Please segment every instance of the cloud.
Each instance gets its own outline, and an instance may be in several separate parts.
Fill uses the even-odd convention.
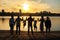
[[[29,2],[30,7],[30,11],[39,12],[43,10],[47,10],[51,8],[52,7],[48,4],[44,3],[38,3],[31,1],[33,2]]]
[[[29,9],[31,9],[27,12],[38,12],[44,10],[52,10],[52,8],[54,12],[54,9],[57,10],[59,9],[55,9],[58,8],[57,6],[59,5],[55,6],[55,8],[53,7],[51,6],[53,3],[48,2],[51,0],[47,1],[49,0],[1,0],[0,3],[0,9],[5,8],[3,9],[7,9],[8,12],[8,9],[12,9],[9,11],[13,10],[18,11],[20,9],[22,9],[22,4],[27,3],[29,5]],[[54,6],[55,5],[53,5],[53,6]],[[60,5],[59,7],[60,8]]]

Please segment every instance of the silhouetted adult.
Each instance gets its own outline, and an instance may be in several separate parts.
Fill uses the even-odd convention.
[[[21,18],[19,18],[19,15],[18,17],[15,21],[16,25],[16,35],[19,31],[19,36],[20,34],[20,24]]]
[[[9,20],[10,31],[11,35],[13,35],[14,23],[14,17],[12,15],[11,18]]]
[[[31,27],[32,36],[33,34],[32,24],[33,18],[32,20],[31,14],[30,17],[26,20],[28,20],[28,36],[29,34],[29,30]]]
[[[37,22],[36,19],[35,21],[34,19],[34,30],[37,30],[37,24],[36,26]]]
[[[50,33],[51,25],[51,21],[48,16],[47,19],[45,21],[46,32],[49,31]]]
[[[44,18],[45,17],[41,16],[40,23],[40,31],[43,32],[44,28]]]

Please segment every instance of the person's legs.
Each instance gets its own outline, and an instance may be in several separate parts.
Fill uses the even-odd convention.
[[[13,27],[11,30],[11,34],[13,35]]]
[[[37,30],[37,26],[34,26],[34,30]]]
[[[13,35],[13,30],[14,26],[12,24],[11,26],[11,35]]]
[[[30,27],[28,24],[28,34],[29,36],[29,31]]]
[[[35,24],[34,26],[34,31],[35,29]]]
[[[43,33],[43,29],[42,27],[42,31]]]
[[[43,27],[40,28],[41,32],[43,32]]]
[[[37,25],[36,27],[36,32],[37,30]]]
[[[20,25],[19,27],[19,36],[20,34]]]
[[[32,26],[31,24],[31,32],[33,36],[33,31]]]
[[[10,33],[12,36],[12,28],[10,26]]]
[[[49,27],[49,31],[50,33],[50,29]]]
[[[48,29],[46,26],[46,34]]]
[[[43,32],[43,28],[44,30],[42,23],[40,26],[40,31]]]

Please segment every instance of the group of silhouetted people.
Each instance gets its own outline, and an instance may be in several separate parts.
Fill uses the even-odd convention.
[[[14,22],[14,17],[12,15],[9,21],[10,31],[10,32],[12,36],[13,34],[14,25],[16,24],[16,35],[19,31],[19,36],[20,34],[20,23],[22,19],[18,16]]]
[[[37,25],[37,20],[33,20],[35,19],[31,17],[31,16],[30,14],[29,18],[25,20],[21,19],[20,16],[17,17],[15,21],[14,20],[14,16],[11,16],[10,20],[9,20],[10,32],[12,36],[13,34],[14,25],[16,24],[16,35],[19,31],[19,36],[20,34],[20,22],[23,21],[23,25],[25,26],[26,25],[26,20],[27,20],[28,22],[28,34],[29,36],[29,31],[31,28],[31,33],[33,34],[32,22],[34,21],[34,30],[37,30],[37,26],[36,23]],[[41,16],[41,19],[39,19],[40,23],[40,31],[43,32],[44,32],[44,24],[45,22],[46,32],[50,31],[48,32],[50,32],[51,26],[51,21],[48,16],[46,19],[47,20],[44,20],[44,16]],[[23,28],[24,28],[24,27],[23,26]]]
[[[41,19],[39,20],[40,22],[40,28],[41,32],[44,32],[44,24],[45,22],[46,33],[49,32],[50,32],[51,26],[51,21],[49,17],[46,18],[46,20],[44,20],[44,16],[41,16]]]

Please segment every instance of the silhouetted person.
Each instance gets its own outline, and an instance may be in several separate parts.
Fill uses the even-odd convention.
[[[51,25],[51,21],[48,16],[47,19],[45,21],[46,32],[49,31],[50,33]]]
[[[26,25],[26,20],[23,20],[23,29]],[[27,19],[27,18],[26,17],[26,19]]]
[[[44,17],[42,16],[41,15],[40,24],[40,31],[43,32],[44,28],[44,23],[43,25],[44,21]]]
[[[26,20],[23,19],[23,16],[22,18],[23,24],[23,29],[26,25]]]
[[[11,18],[9,20],[10,31],[11,35],[13,35],[14,23],[14,17],[12,15]]]
[[[34,19],[34,30],[37,30],[37,24],[36,26],[37,22],[36,19],[35,21]]]
[[[19,36],[20,34],[20,24],[21,18],[19,18],[19,15],[18,17],[15,21],[16,25],[16,35],[19,31]]]
[[[28,34],[29,36],[29,31],[31,27],[31,31],[33,35],[32,23],[33,20],[30,14],[30,17],[26,20],[28,20]]]

